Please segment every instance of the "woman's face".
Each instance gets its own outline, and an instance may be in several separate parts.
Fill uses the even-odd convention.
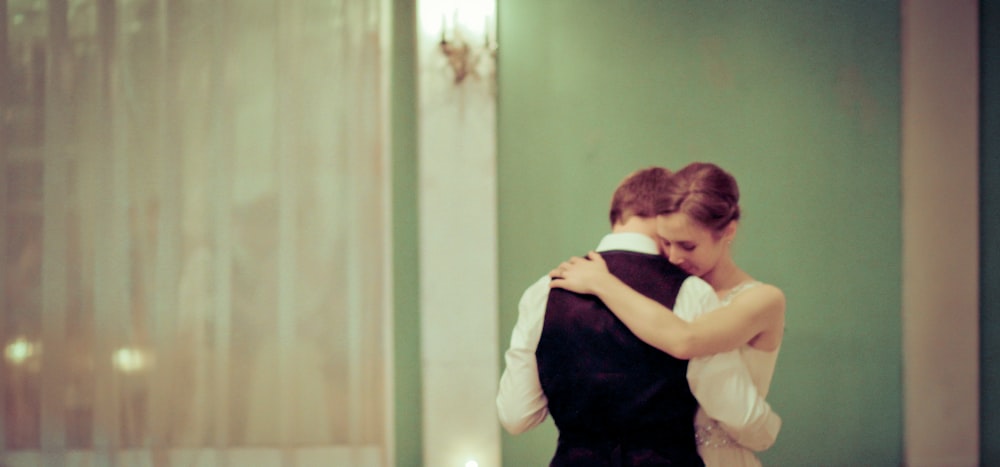
[[[726,244],[732,237],[734,230],[734,224],[729,226],[720,234],[712,231],[695,221],[685,213],[678,212],[657,217],[657,234],[660,240],[663,255],[673,263],[692,275],[703,276],[713,269],[726,252]]]

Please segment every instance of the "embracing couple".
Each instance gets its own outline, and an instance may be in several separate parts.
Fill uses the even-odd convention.
[[[549,466],[760,466],[755,453],[773,445],[782,421],[765,400],[774,371],[784,329],[785,296],[777,287],[757,281],[734,262],[730,251],[740,223],[739,190],[731,174],[711,163],[693,163],[674,173],[657,166],[632,173],[621,182],[611,199],[610,218],[612,229],[586,257],[572,257],[530,286],[521,298],[496,402],[502,426],[514,435],[535,427],[551,414],[559,433],[558,446]]]

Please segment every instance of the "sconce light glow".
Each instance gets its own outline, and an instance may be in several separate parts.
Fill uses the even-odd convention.
[[[487,0],[461,2],[457,12],[458,20],[461,26],[467,30],[471,37],[475,38],[493,36],[490,38],[495,39],[492,24],[496,8],[495,1]]]
[[[22,364],[36,353],[36,346],[24,337],[19,337],[6,345],[4,352],[5,358],[13,365],[18,365]]]
[[[496,5],[496,0],[419,0],[419,13],[421,30],[430,37],[437,38],[441,35],[443,29],[453,30],[460,27],[473,37],[482,37],[490,31],[485,30],[495,17]]]
[[[470,460],[465,463],[465,467],[479,467],[479,465],[477,461],[473,460]]]
[[[116,369],[124,373],[130,373],[142,370],[148,366],[150,362],[145,353],[140,350],[135,348],[124,347],[117,350],[114,354],[112,359],[113,365]]]

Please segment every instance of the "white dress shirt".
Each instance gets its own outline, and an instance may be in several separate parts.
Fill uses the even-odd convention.
[[[774,443],[782,421],[756,389],[748,371],[741,361],[737,349],[709,356],[692,359],[687,372],[692,391],[704,411],[711,417],[721,416],[720,424],[737,442],[755,450],[764,449]],[[505,354],[506,368],[501,376],[496,401],[499,419],[503,427],[512,434],[520,434],[542,423],[548,415],[547,400],[540,383],[535,353],[541,335],[549,291],[550,277],[544,276],[527,288],[519,302],[519,315],[511,336],[510,345]],[[710,285],[696,276],[690,276],[682,285],[673,310],[681,319],[690,320],[719,306],[718,298]],[[610,233],[603,238],[596,251],[622,250],[650,254],[659,254],[659,248],[653,239],[646,235],[637,233]]]

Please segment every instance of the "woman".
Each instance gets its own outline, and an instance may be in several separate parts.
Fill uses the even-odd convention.
[[[657,201],[657,233],[661,240],[663,254],[673,263],[689,273],[700,277],[713,287],[720,299],[721,307],[688,323],[658,303],[634,291],[610,273],[599,253],[590,252],[587,259],[574,257],[551,272],[551,285],[579,293],[596,295],[643,341],[678,358],[690,359],[739,348],[741,357],[759,391],[766,396],[772,378],[783,335],[785,306],[785,295],[777,287],[757,281],[735,263],[731,255],[731,244],[736,235],[740,215],[738,186],[731,175],[714,164],[693,163],[674,174],[669,188]],[[699,410],[695,420],[699,451],[707,466],[761,465],[753,452],[730,439],[715,421]]]

